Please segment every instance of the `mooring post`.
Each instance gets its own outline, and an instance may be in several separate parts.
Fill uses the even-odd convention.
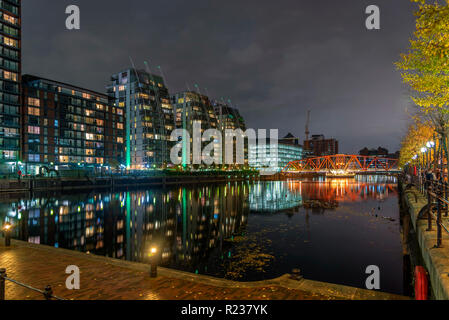
[[[4,268],[0,268],[0,301],[6,300],[5,299],[5,285],[6,279],[5,281],[6,273],[6,269]]]

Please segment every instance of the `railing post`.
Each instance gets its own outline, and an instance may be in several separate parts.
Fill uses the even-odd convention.
[[[47,285],[44,290],[44,293],[43,294],[46,300],[51,300],[53,293],[52,289],[50,285]]]
[[[441,218],[441,204],[440,197],[441,193],[439,192],[438,191],[437,198],[437,222],[436,220],[437,228],[437,242],[436,246],[437,248],[441,247],[442,237]]]
[[[432,229],[432,215],[431,217],[432,203],[431,193],[432,189],[431,186],[429,186],[427,192],[428,203],[427,208],[427,213],[428,229],[427,227],[426,231],[431,231]]]
[[[6,300],[5,299],[5,285],[6,279],[5,281],[6,273],[6,269],[2,268],[0,270],[0,301]]]
[[[448,186],[447,182],[444,182],[444,198],[447,202],[448,198]],[[448,215],[449,207],[447,203],[445,203],[445,217],[449,216]]]

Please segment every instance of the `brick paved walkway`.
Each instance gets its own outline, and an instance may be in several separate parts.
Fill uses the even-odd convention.
[[[298,289],[275,283],[249,284],[248,285],[207,277],[194,275],[166,269],[161,269],[157,278],[153,279],[149,277],[148,266],[141,264],[120,261],[107,258],[92,256],[66,250],[28,244],[14,240],[11,248],[3,247],[3,240],[0,240],[0,268],[6,268],[8,277],[40,289],[49,284],[52,286],[55,295],[68,299],[81,300],[139,300],[143,299],[166,300],[264,300],[291,299],[306,299],[310,300],[355,298],[360,297],[352,293],[346,297],[343,291],[317,288],[317,293],[312,293],[309,282],[307,290]],[[6,300],[42,299],[41,295],[8,282],[6,283]],[[81,290],[69,291],[65,286],[66,275],[65,268],[69,265],[77,265],[81,272]],[[379,296],[369,293],[368,298],[385,299],[401,298],[393,295],[383,295]],[[285,279],[283,281],[294,285],[301,282]]]

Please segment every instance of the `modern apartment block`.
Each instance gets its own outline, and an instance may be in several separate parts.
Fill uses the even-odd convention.
[[[170,151],[173,144],[170,140],[171,133],[174,128],[175,124],[172,105],[170,103],[170,97],[166,86],[162,77],[142,70],[128,69],[116,74],[111,77],[111,84],[108,88],[108,93],[113,100],[116,107],[124,109],[125,118],[127,119],[125,127],[126,145],[126,165],[128,169],[137,170],[155,168],[162,168],[170,164]]]
[[[78,166],[89,167],[100,167],[104,166],[119,167],[124,161],[124,108],[119,106],[113,106],[107,95],[60,82],[29,75],[24,75],[22,81],[23,86],[22,107],[22,159],[27,165],[27,173],[33,174],[38,172],[40,165],[53,165],[58,168]]]
[[[20,89],[21,67],[21,0],[2,0],[0,3],[0,105],[0,173],[10,173],[17,169],[17,164],[20,160]]]
[[[176,94],[172,96],[172,102],[174,106],[176,125],[177,128],[185,128],[190,132],[193,128],[193,121],[200,121],[202,126],[202,132],[211,128],[218,128],[218,120],[212,103],[209,97],[193,91],[184,91]]]
[[[218,119],[215,113],[214,107],[209,97],[193,91],[184,91],[176,94],[172,96],[172,102],[175,114],[176,128],[179,129],[185,129],[190,135],[191,139],[193,139],[193,134],[194,122],[201,124],[201,134],[203,134],[205,130],[212,129],[219,129]],[[191,156],[189,162],[185,153],[184,151],[182,162],[185,167],[188,163],[193,164],[193,157]],[[203,141],[203,146],[209,143]],[[183,151],[187,150],[184,146]]]
[[[248,165],[248,145],[247,140],[244,140],[243,153],[244,151],[244,163],[238,163],[236,156],[237,154],[237,148],[241,148],[238,144],[238,139],[245,139],[245,135],[243,134],[239,137],[237,137],[237,131],[235,130],[241,129],[242,133],[246,131],[246,125],[244,119],[240,114],[239,110],[235,108],[231,107],[227,104],[223,102],[217,101],[213,101],[214,108],[218,121],[218,126],[220,130],[224,133],[225,140],[223,142],[223,159],[226,160],[226,143],[230,138],[234,139],[233,148],[233,159],[234,167],[240,168],[244,165]],[[226,134],[226,130],[234,130],[234,133],[232,135]]]
[[[244,131],[246,130],[246,126],[245,122],[238,109],[231,107],[227,104],[219,101],[213,101],[214,110],[217,117],[220,130],[231,129],[240,129]]]

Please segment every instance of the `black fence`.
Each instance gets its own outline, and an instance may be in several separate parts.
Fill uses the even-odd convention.
[[[48,300],[53,300],[51,299],[60,300],[65,300],[65,299],[55,296],[50,285],[46,286],[43,290],[38,289],[26,284],[20,282],[16,280],[9,278],[6,273],[6,269],[0,269],[0,301],[5,300],[6,300],[6,283],[9,282],[14,284],[25,288],[38,293],[42,294],[45,299]]]
[[[418,216],[418,219],[427,219],[427,231],[433,231],[433,221],[435,221],[437,231],[437,237],[435,247],[438,248],[442,246],[442,235],[443,231],[449,234],[449,226],[447,223],[449,219],[443,219],[448,217],[449,205],[448,197],[449,195],[449,187],[448,183],[442,180],[431,179],[427,179],[423,176],[413,176],[408,179],[407,183],[414,185],[427,200],[427,204],[421,210]]]

